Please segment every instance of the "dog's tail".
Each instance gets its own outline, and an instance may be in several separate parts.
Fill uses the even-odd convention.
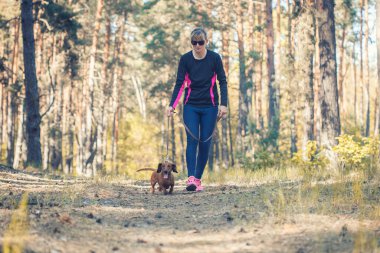
[[[135,172],[144,171],[156,171],[156,169],[150,168],[141,168],[143,169],[139,169]]]

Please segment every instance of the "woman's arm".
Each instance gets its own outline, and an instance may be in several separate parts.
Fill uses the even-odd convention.
[[[222,61],[220,56],[218,55],[217,59],[216,70],[217,78],[219,83],[220,89],[220,97],[221,97],[220,101],[221,106],[223,106],[227,107],[228,101],[228,96],[227,81]]]
[[[169,107],[175,108],[178,103],[183,91],[185,83],[184,85],[184,83],[186,72],[184,60],[182,55],[182,57],[180,59],[178,66],[176,83],[175,84],[172,95]]]

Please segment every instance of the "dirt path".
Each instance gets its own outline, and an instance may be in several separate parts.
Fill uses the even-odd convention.
[[[354,252],[380,252],[380,222],[377,216],[371,216],[371,203],[379,202],[379,190],[362,192],[369,193],[365,197],[369,204],[358,208],[342,205],[331,208],[320,204],[328,193],[329,187],[321,188],[317,201],[299,207],[293,198],[299,191],[296,183],[269,184],[253,187],[221,186],[209,186],[203,193],[190,193],[183,191],[184,183],[178,180],[173,195],[150,194],[148,182],[98,182],[82,180],[43,179],[40,175],[30,175],[0,171],[0,245],[0,253],[7,245],[7,234],[24,239],[24,252],[33,252],[192,252]],[[19,204],[23,192],[28,192],[28,226],[23,229],[12,229],[11,221]]]

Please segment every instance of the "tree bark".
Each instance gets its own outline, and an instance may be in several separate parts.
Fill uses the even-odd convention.
[[[249,134],[248,125],[248,117],[249,113],[248,102],[246,78],[245,46],[244,43],[243,20],[243,11],[241,5],[241,0],[235,0],[236,15],[238,44],[239,58],[239,111],[238,134],[238,141],[239,149],[242,154],[245,154],[247,150],[247,145],[246,140]]]
[[[376,122],[375,124],[374,135],[378,137],[380,125],[380,98],[379,100],[380,94],[380,0],[377,0],[376,3],[376,37],[377,57],[377,88],[378,96],[377,94],[378,101],[377,105]]]
[[[293,19],[294,11],[295,7],[294,3],[291,4],[289,0],[287,0],[288,18],[287,47],[288,45],[287,52],[287,63],[289,70],[288,85],[289,89],[289,93],[293,92],[298,90],[298,88],[293,86],[298,85],[294,80],[295,75],[294,46],[294,34],[293,36],[294,31],[293,26],[294,28],[295,19]],[[297,143],[298,139],[297,130],[297,116],[298,100],[294,101],[293,98],[294,96],[292,94],[288,94],[288,102],[290,105],[290,152],[292,157],[297,151]]]
[[[274,59],[274,32],[273,28],[272,5],[272,0],[266,0],[266,34],[267,42],[266,40],[267,48],[267,65],[268,87],[268,99],[269,103],[268,120],[269,130],[273,147],[276,150],[278,150],[278,146],[279,122],[279,96],[278,87],[276,87]]]
[[[92,123],[94,107],[94,92],[95,78],[94,78],[97,49],[98,35],[100,28],[100,21],[102,13],[103,5],[104,4],[103,0],[98,0],[94,27],[92,35],[92,45],[90,51],[90,56],[88,76],[88,87],[85,87],[86,92],[85,94],[85,98],[88,99],[85,104],[85,122],[84,142],[83,140],[85,150],[84,157],[84,164],[85,174],[89,176],[93,176],[95,172],[92,166],[91,157],[93,156],[94,148],[94,143],[92,129]]]
[[[12,73],[11,74],[10,83],[8,83],[8,88],[12,87],[8,90],[7,95],[6,107],[7,111],[6,127],[7,153],[7,165],[13,165],[14,157],[14,143],[15,133],[14,135],[15,116],[17,107],[16,102],[16,96],[15,85],[17,85],[17,73],[19,57],[19,37],[20,23],[18,18],[14,22],[14,33],[13,54],[11,66]]]
[[[359,74],[361,91],[362,96],[361,97],[361,104],[359,120],[360,128],[363,129],[365,110],[365,104],[364,106],[365,101],[364,94],[365,94],[364,87],[364,79],[363,60],[364,60],[363,53],[363,10],[364,0],[360,0],[359,8],[360,14],[360,26],[359,39],[360,53],[359,51],[360,57],[360,70]]]
[[[73,169],[74,149],[74,143],[75,125],[77,124],[74,117],[75,117],[75,102],[74,98],[75,94],[75,84],[73,79],[74,77],[72,72],[70,70],[70,85],[66,90],[65,98],[66,97],[68,97],[68,104],[66,104],[67,108],[67,119],[68,123],[67,132],[67,145],[68,150],[65,159],[65,164],[64,171],[67,175],[73,173]]]
[[[52,120],[53,120],[51,128],[49,129],[50,145],[50,159],[49,157],[50,165],[52,170],[63,170],[62,161],[62,123],[63,101],[63,84],[62,75],[59,70],[59,63],[64,62],[63,55],[58,53],[59,49],[63,47],[63,34],[58,34],[57,38],[55,54],[54,71],[54,82],[55,89],[53,95],[54,99]]]
[[[187,169],[186,162],[186,156],[185,139],[185,134],[183,128],[180,128],[179,130],[180,138],[181,156],[182,172],[186,174],[187,176],[187,172],[186,167]],[[180,111],[183,111],[183,106],[182,104],[180,105],[181,109]]]
[[[276,30],[275,39],[275,61],[276,79],[278,84],[277,85],[278,95],[280,92],[280,86],[281,82],[280,82],[282,74],[281,71],[281,22],[281,0],[277,0],[276,11],[276,27],[275,32]],[[280,99],[279,95],[277,99]],[[280,101],[277,102],[280,104]]]
[[[221,18],[223,22],[223,28],[221,33],[222,37],[222,60],[225,71],[227,78],[227,83],[229,83],[229,47],[230,29],[229,25],[230,21],[229,2],[228,0],[223,0],[223,14]],[[228,138],[228,127],[227,120],[222,120],[222,142],[221,140],[222,157],[224,168],[228,168],[229,164],[230,164],[229,160],[228,141],[229,139],[232,144],[231,138]],[[231,151],[230,155],[233,156],[233,150],[231,144]]]
[[[229,145],[231,157],[231,166],[233,167],[235,163],[235,156],[233,146],[233,142],[231,118],[231,112],[230,103],[228,99],[228,115],[227,119],[229,139]]]
[[[357,69],[355,49],[355,41],[353,42],[352,51],[351,63],[352,67],[352,75],[353,75],[352,79],[354,83],[354,123],[355,127],[357,126],[358,122],[358,93],[357,95],[358,91],[357,72]]]
[[[255,108],[256,106],[256,124],[258,129],[263,129],[264,127],[263,106],[262,107],[263,95],[263,89],[262,85],[263,81],[263,46],[263,30],[261,29],[256,31],[256,39],[257,51],[261,53],[260,57],[256,65],[255,71],[256,75],[255,83],[256,93],[257,98]],[[264,11],[262,5],[256,6],[257,19],[257,23],[259,27],[263,27],[262,19],[262,15]]]
[[[108,114],[106,109],[106,95],[105,93],[107,89],[108,83],[109,74],[108,67],[109,60],[111,39],[110,40],[111,34],[111,30],[110,9],[108,5],[107,1],[105,1],[106,17],[106,22],[105,26],[106,30],[104,45],[103,59],[102,70],[102,76],[101,87],[99,93],[99,107],[100,115],[98,115],[97,132],[96,145],[97,149],[96,154],[96,164],[95,169],[99,171],[104,168],[105,154],[105,148],[107,144],[105,140],[106,140],[106,130],[107,122],[106,124]]]
[[[304,128],[302,142],[302,150],[306,151],[308,141],[314,140],[314,87],[313,64],[314,52],[315,30],[315,25],[313,9],[314,8],[313,3],[309,1],[305,1],[301,7],[301,11],[297,27],[298,31],[298,39],[300,42],[296,52],[298,61],[297,62],[297,72],[299,76],[300,88],[303,87],[303,96],[304,102],[302,103],[304,106],[303,110]]]
[[[21,164],[22,167],[24,161],[22,159],[22,154],[25,150],[22,149],[24,136],[24,101],[22,98],[18,107],[18,117],[17,136],[15,146],[15,152],[13,164],[13,168],[19,169]]]
[[[338,68],[339,66],[338,75],[338,86],[339,102],[340,114],[343,119],[344,119],[345,115],[344,96],[343,81],[344,83],[344,72],[345,48],[345,44],[346,34],[347,24],[346,24],[348,16],[348,11],[346,7],[344,7],[344,15],[343,20],[342,37],[341,42],[339,48],[340,55],[339,60],[340,58],[339,63]]]
[[[322,120],[320,103],[319,102],[321,86],[320,79],[321,72],[320,69],[320,49],[319,45],[320,41],[318,28],[319,26],[319,22],[317,17],[315,20],[316,25],[314,26],[316,27],[315,34],[315,55],[314,62],[315,60],[314,69],[314,97],[315,95],[314,101],[315,99],[314,108],[314,134],[316,142],[320,145],[321,143],[321,136]]]
[[[172,160],[175,164],[176,162],[176,147],[175,134],[175,130],[174,117],[170,117],[170,122],[171,126],[170,127],[171,131],[170,136],[171,134],[171,144]]]
[[[25,86],[26,94],[25,98],[26,108],[26,120],[27,142],[27,165],[38,167],[40,167],[42,162],[40,138],[40,127],[39,98],[39,94],[36,74],[35,59],[33,25],[33,0],[22,0],[21,8],[23,43],[24,69],[25,73]]]
[[[334,1],[328,0],[317,0],[318,29],[319,33],[320,65],[320,83],[321,85],[319,103],[320,103],[322,118],[321,141],[322,146],[330,148],[337,143],[335,138],[339,136],[341,128],[340,127],[340,119],[338,99],[337,80],[336,49],[335,32]]]
[[[113,166],[113,169],[116,174],[118,173],[117,154],[118,137],[119,129],[119,111],[120,107],[119,102],[119,91],[120,79],[122,79],[121,70],[121,65],[120,54],[123,46],[122,39],[124,35],[125,17],[123,18],[119,17],[117,34],[115,36],[115,43],[114,54],[113,58],[115,59],[115,63],[114,67],[112,89],[112,112],[113,118],[112,141],[112,147],[111,158]]]
[[[365,104],[366,112],[366,127],[365,134],[368,138],[370,130],[370,93],[369,74],[370,70],[369,69],[369,51],[368,47],[369,39],[369,21],[368,4],[368,0],[364,0],[365,16],[365,21],[364,19],[365,25],[364,48],[364,72],[365,70],[364,76],[365,94],[365,98],[366,106]]]
[[[255,9],[254,1],[250,1],[248,9],[249,21],[248,31],[249,41],[249,56],[248,69],[247,74],[248,72],[248,77],[249,89],[246,91],[249,92],[248,103],[249,114],[248,118],[250,123],[251,121],[254,125],[257,121],[255,117],[256,117],[256,110],[252,105],[256,105],[257,96],[254,79],[255,77],[254,73],[255,69],[256,59],[255,42],[254,35],[256,26],[255,21],[256,21],[255,16],[256,16]],[[247,154],[254,159],[255,147],[255,129],[257,126],[254,128],[249,126],[249,135],[250,149],[249,147],[250,154]]]

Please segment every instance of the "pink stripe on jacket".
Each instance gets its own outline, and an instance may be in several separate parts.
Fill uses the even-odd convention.
[[[211,80],[210,94],[213,105],[215,106],[214,96],[213,89],[214,86],[216,81],[217,76],[215,72]]]
[[[181,97],[183,91],[186,86],[187,86],[189,90],[188,91],[188,92],[185,103],[186,104],[188,100],[190,95],[191,89],[190,84],[191,86],[191,81],[189,77],[188,73],[186,73],[184,82],[183,83],[181,87],[179,92],[178,93],[177,97],[173,105],[174,110],[175,109],[177,105],[178,104]]]

